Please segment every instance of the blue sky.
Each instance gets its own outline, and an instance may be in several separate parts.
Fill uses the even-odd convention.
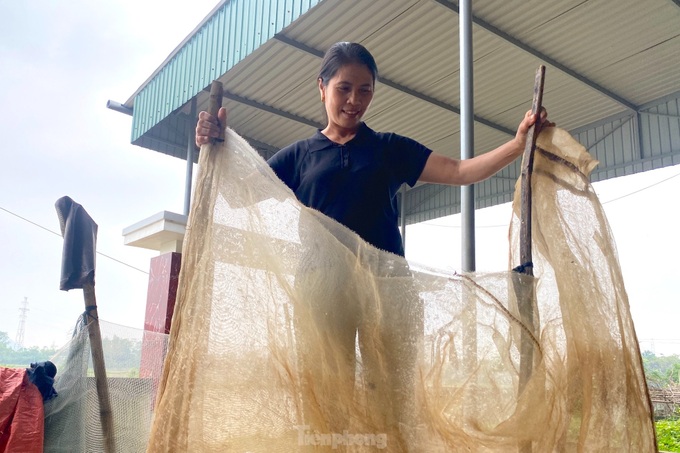
[[[0,329],[14,339],[18,327],[21,302],[28,298],[24,345],[63,345],[84,307],[81,290],[59,291],[61,240],[54,202],[66,194],[83,205],[99,225],[98,251],[127,264],[98,255],[96,287],[100,316],[108,321],[138,328],[143,327],[149,260],[157,253],[123,245],[122,229],[162,210],[182,212],[185,161],[129,145],[131,118],[105,108],[107,100],[125,101],[214,7],[217,1],[122,0],[98,2],[74,0],[67,2],[3,2],[0,8],[0,129],[2,140],[0,144],[0,249],[4,258],[0,266]],[[678,227],[680,216],[669,195],[680,193],[680,176],[654,186],[658,182],[680,173],[680,166],[599,183],[595,187],[605,205],[616,240],[639,339],[654,340],[657,353],[680,353],[680,335],[676,326],[680,313],[680,280]],[[454,216],[407,228],[407,256],[425,264],[460,269],[458,219]],[[478,271],[506,270],[508,205],[478,211]]]

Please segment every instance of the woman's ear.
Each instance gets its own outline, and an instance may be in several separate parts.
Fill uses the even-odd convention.
[[[322,104],[323,103],[325,103],[325,91],[326,87],[324,86],[322,78],[318,78],[318,81],[317,79],[320,95]]]

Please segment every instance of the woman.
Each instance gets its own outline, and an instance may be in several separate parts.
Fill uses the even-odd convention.
[[[378,248],[403,256],[404,252],[398,226],[396,195],[403,182],[412,186],[417,182],[457,185],[469,185],[489,178],[520,156],[524,150],[528,130],[536,119],[529,110],[520,124],[514,138],[492,151],[463,161],[435,153],[413,140],[394,134],[373,132],[362,120],[372,101],[378,72],[375,60],[366,48],[356,43],[341,42],[333,45],[324,57],[318,79],[318,89],[327,114],[328,122],[325,128],[309,138],[292,144],[276,153],[268,162],[282,181],[292,189],[303,204],[320,211],[350,228],[365,240]],[[196,130],[196,144],[200,146],[219,136],[220,125],[226,125],[226,110],[221,108],[216,119],[205,111],[200,112]],[[548,126],[547,113],[544,109],[540,116],[540,127]]]
[[[367,242],[378,248],[403,256],[404,252],[398,226],[396,195],[403,183],[413,186],[417,181],[453,185],[469,185],[488,178],[516,159],[524,150],[528,129],[538,119],[527,112],[514,138],[491,152],[463,161],[437,154],[412,139],[391,133],[377,133],[361,122],[373,99],[378,70],[372,55],[361,44],[342,42],[333,45],[325,55],[318,78],[319,93],[327,115],[327,126],[309,138],[292,144],[276,153],[268,162],[280,179],[289,186],[302,203],[323,213],[351,229]],[[408,444],[403,427],[413,416],[413,395],[408,393],[415,366],[416,345],[422,332],[422,306],[416,302],[410,307],[383,307],[376,322],[356,301],[362,297],[339,283],[329,289],[328,280],[344,281],[343,267],[329,259],[327,265],[303,263],[295,276],[301,287],[321,287],[317,282],[325,283],[323,294],[303,293],[296,308],[296,316],[305,320],[295,324],[300,362],[305,423],[318,432],[341,432],[348,427],[349,411],[336,396],[351,392],[354,384],[355,342],[357,330],[367,381],[365,387],[372,407],[380,407],[383,414],[372,414],[375,424],[396,437],[390,440],[392,446]],[[220,126],[226,124],[226,110],[221,108],[217,119],[206,112],[200,112],[196,132],[196,144],[200,146],[219,136]],[[380,330],[387,317],[392,317],[400,327],[399,331]],[[540,126],[549,125],[545,109],[540,116]],[[334,351],[330,355],[319,351]],[[381,366],[387,373],[377,371]],[[320,399],[325,407],[318,407]]]

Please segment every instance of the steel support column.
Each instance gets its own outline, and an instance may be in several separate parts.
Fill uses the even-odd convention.
[[[187,123],[187,143],[186,166],[185,186],[184,209],[183,213],[188,216],[190,210],[192,186],[193,168],[194,155],[195,141],[192,127],[194,122],[196,121],[196,111],[197,107],[196,102],[196,97],[193,97],[191,103],[191,108],[189,117]]]
[[[460,52],[460,95],[461,113],[460,117],[461,133],[461,159],[469,159],[474,157],[474,141],[473,130],[474,126],[473,99],[473,71],[472,48],[472,23],[471,0],[462,0],[459,5],[459,30]],[[461,186],[461,222],[462,244],[461,248],[462,254],[461,259],[463,272],[474,272],[476,268],[475,258],[474,185]]]

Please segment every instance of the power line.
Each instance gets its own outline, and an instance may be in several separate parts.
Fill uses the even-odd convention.
[[[44,230],[60,237],[62,235],[41,225],[34,222],[15,213],[5,208],[0,206],[0,210],[2,210],[18,218],[27,222]]]
[[[61,238],[62,236],[61,234],[30,220],[19,215],[1,206],[0,205],[0,209],[14,216],[35,226],[40,228]],[[116,262],[148,275],[148,272],[136,267],[104,253],[96,251],[97,254],[104,257]]]
[[[640,189],[632,192],[604,202],[601,204],[605,204],[620,200],[627,197],[638,193],[648,189],[665,182],[676,177],[680,176],[680,173],[678,173],[662,180]]]

